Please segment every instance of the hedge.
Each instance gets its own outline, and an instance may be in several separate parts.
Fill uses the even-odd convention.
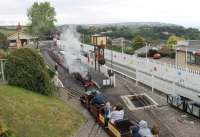
[[[28,48],[21,48],[23,49],[19,49],[13,52],[8,56],[8,60],[5,66],[5,75],[7,80],[10,85],[18,86],[26,89],[38,92],[45,95],[53,95],[53,92],[55,88],[53,82],[52,82],[46,66],[43,59],[38,53],[36,50]]]

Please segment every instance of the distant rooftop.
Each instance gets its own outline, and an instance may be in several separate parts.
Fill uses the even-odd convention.
[[[187,47],[187,51],[190,52],[195,52],[193,51],[198,52],[200,52],[200,40],[188,40],[184,41],[181,41],[177,43],[177,45],[176,49],[182,51],[186,51],[186,49]]]

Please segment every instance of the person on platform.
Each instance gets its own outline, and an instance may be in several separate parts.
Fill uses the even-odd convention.
[[[113,122],[113,125],[116,120],[120,120],[124,119],[124,112],[123,108],[119,105],[115,107],[117,108],[115,109],[111,112],[111,117],[110,120],[112,124]]]
[[[139,133],[141,136],[142,137],[153,137],[153,136],[150,129],[149,130],[148,125],[146,121],[142,120],[139,122],[139,126],[140,130],[139,128]]]

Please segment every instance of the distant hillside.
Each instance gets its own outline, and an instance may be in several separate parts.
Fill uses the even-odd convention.
[[[145,26],[154,27],[172,26],[181,26],[179,25],[168,23],[152,22],[123,22],[121,23],[113,23],[97,24],[75,24],[77,25],[71,24],[66,24],[58,26],[56,27],[60,30],[62,30],[62,28],[74,25],[75,26],[81,26],[85,28],[94,27],[100,28],[111,27],[120,27],[118,28],[125,27],[136,28]]]
[[[133,40],[136,36],[140,36],[144,38],[146,40],[152,42],[156,42],[162,40],[167,40],[170,36],[175,35],[181,37],[185,39],[195,40],[199,40],[200,38],[200,33],[199,29],[193,28],[186,28],[182,26],[172,24],[155,22],[138,22],[136,23],[117,23],[113,24],[93,25],[85,25],[81,26],[80,24],[77,28],[77,31],[82,34],[84,34],[84,41],[87,43],[91,42],[90,41],[90,36],[93,34],[100,33],[105,35],[111,38],[116,38],[123,37],[129,40]]]
[[[8,36],[16,32],[16,27],[18,26],[0,26],[0,33],[5,34],[3,35]],[[27,30],[27,26],[22,26],[22,30],[26,31]]]
[[[170,26],[180,26],[178,25],[167,23],[153,22],[123,22],[125,23],[121,22],[123,23],[115,23],[101,24],[90,24],[85,26],[89,26],[102,27],[114,26],[119,27],[125,26],[126,27],[139,27],[146,26],[153,27],[157,26],[155,27]]]

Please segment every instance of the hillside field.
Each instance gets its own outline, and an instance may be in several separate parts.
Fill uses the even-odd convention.
[[[65,103],[54,97],[50,97],[41,95],[36,93],[19,88],[5,85],[0,85],[0,124],[4,124],[16,133],[17,137],[69,137],[78,130],[80,126],[84,123],[85,119],[84,117],[68,105]]]

